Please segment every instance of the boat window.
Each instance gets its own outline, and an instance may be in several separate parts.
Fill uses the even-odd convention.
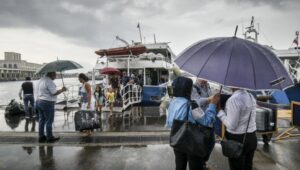
[[[144,84],[149,85],[159,85],[164,83],[168,81],[168,70],[160,69],[150,68],[148,69],[147,67],[146,72],[146,83]]]

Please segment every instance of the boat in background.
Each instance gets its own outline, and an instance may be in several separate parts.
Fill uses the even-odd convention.
[[[282,62],[291,76],[294,80],[295,81],[297,80],[299,83],[300,79],[300,47],[298,47],[298,42],[299,31],[296,31],[295,35],[297,36],[293,42],[294,45],[294,42],[297,46],[286,49],[281,49],[283,50],[274,49],[272,46],[264,45],[268,48],[273,52],[275,53],[275,54]],[[243,34],[245,39],[254,41],[254,42],[258,43],[258,38],[259,32],[254,26],[254,17],[252,17],[251,22],[249,27],[246,27],[246,31]],[[253,36],[254,34],[254,38]]]
[[[97,54],[103,57],[104,56],[112,56],[129,55],[138,55],[143,53],[146,52],[147,49],[146,48],[144,45],[134,45],[136,46],[121,47],[117,48],[103,49],[94,52]]]
[[[139,105],[154,110],[158,111],[162,99],[165,95],[167,90],[166,85],[170,79],[170,71],[173,66],[173,60],[175,59],[175,55],[169,47],[168,42],[152,43],[147,44],[135,43],[130,45],[124,40],[118,37],[117,36],[117,40],[124,42],[127,46],[122,47],[106,49],[101,49],[94,52],[100,56],[97,60],[93,73],[97,73],[107,67],[112,67],[118,69],[122,72],[126,72],[128,77],[131,77],[140,80],[134,87],[126,87],[129,85],[121,86],[120,90],[122,103],[119,110],[122,111],[126,110],[129,106],[134,105]],[[130,89],[134,91],[125,90]],[[128,95],[130,97],[128,100]],[[107,74],[107,78],[109,77]]]

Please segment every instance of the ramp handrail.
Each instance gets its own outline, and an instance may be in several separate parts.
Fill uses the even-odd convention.
[[[128,84],[121,88],[120,93],[122,97],[123,106],[123,110],[127,109],[130,105],[134,104],[139,103],[142,101],[142,87],[138,85],[134,84]]]

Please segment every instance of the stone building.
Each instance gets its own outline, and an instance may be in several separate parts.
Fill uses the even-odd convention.
[[[31,63],[24,60],[21,60],[21,55],[20,53],[10,52],[5,52],[4,55],[4,60],[0,60],[0,81],[20,80],[25,80],[25,77],[29,76],[30,77],[33,79],[37,79],[39,78],[38,75],[35,75],[36,70],[42,66],[41,64]]]

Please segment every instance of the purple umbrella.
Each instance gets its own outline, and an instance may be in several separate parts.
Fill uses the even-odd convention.
[[[253,42],[235,37],[221,37],[219,38],[213,38],[200,41],[192,45],[183,51],[175,61],[180,68],[200,78],[206,79],[226,86],[243,88],[256,90],[271,89],[281,89],[293,85],[293,82],[289,74],[275,54],[266,47]]]

